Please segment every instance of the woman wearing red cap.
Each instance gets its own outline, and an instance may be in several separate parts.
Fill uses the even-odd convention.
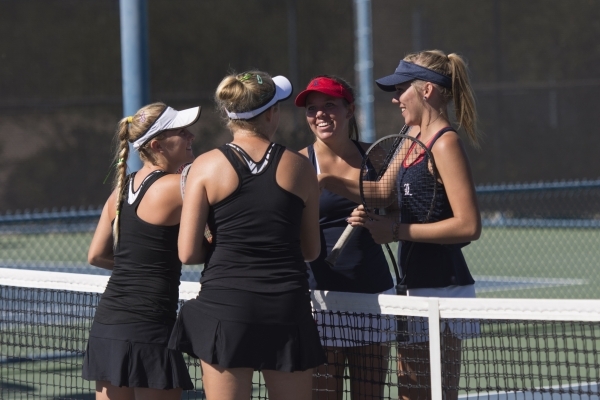
[[[305,90],[298,95],[295,101],[296,106],[305,108],[307,122],[315,136],[315,142],[299,152],[308,157],[319,175],[322,190],[319,201],[321,241],[320,256],[309,264],[316,284],[315,289],[348,292],[371,293],[394,292],[391,274],[381,246],[375,243],[367,229],[352,237],[333,267],[324,260],[348,224],[346,220],[360,201],[360,196],[341,191],[346,197],[327,189],[326,181],[332,176],[358,182],[362,159],[368,144],[358,141],[358,128],[355,117],[354,93],[350,85],[339,77],[322,75],[312,79]],[[389,348],[385,343],[389,339],[385,333],[377,337],[367,333],[369,326],[351,326],[348,321],[340,321],[334,325],[347,327],[335,330],[335,334],[324,327],[323,315],[317,315],[317,320],[327,352],[328,364],[320,367],[315,381],[316,398],[325,399],[342,398],[343,371],[348,365],[352,381],[352,399],[382,398]],[[334,391],[336,396],[327,396]]]

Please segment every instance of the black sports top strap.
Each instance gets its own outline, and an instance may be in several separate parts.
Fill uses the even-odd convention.
[[[155,181],[164,176],[168,174],[164,171],[160,170],[156,170],[148,174],[143,180],[137,190],[133,188],[136,171],[129,175],[128,180],[126,184],[127,189],[125,194],[125,201],[130,205],[135,205],[137,206],[144,196],[146,192],[152,185]]]
[[[456,131],[453,127],[449,126],[451,127],[446,127],[437,132],[430,142],[427,146],[427,147],[430,151],[436,141],[446,132],[451,131]]]
[[[252,175],[259,175],[264,172],[269,164],[272,160],[272,153],[276,143],[271,143],[266,151],[260,161],[256,162],[252,159],[244,149],[237,145],[232,143],[225,144],[230,147],[236,151],[245,162],[246,167]]]

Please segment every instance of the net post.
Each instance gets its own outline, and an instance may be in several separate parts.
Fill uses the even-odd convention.
[[[428,319],[430,362],[431,392],[432,400],[442,400],[442,379],[441,356],[440,314],[439,309],[439,298],[429,298],[429,312]]]

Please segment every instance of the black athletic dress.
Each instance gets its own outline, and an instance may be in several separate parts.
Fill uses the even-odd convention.
[[[226,368],[252,368],[256,370],[303,371],[321,364],[326,360],[312,314],[307,278],[307,268],[303,260],[300,244],[300,230],[304,203],[299,197],[281,188],[276,181],[276,172],[285,147],[272,143],[260,162],[255,162],[240,148],[230,143],[219,148],[235,169],[239,179],[238,187],[229,197],[210,207],[208,221],[213,240],[201,279],[201,290],[197,298],[187,301],[180,311],[169,345],[204,361]]]
[[[148,188],[166,172],[156,171],[147,176],[135,193],[132,184],[135,173],[130,176],[127,185],[128,189],[120,211],[120,237],[114,256],[114,266],[111,276],[97,308],[90,334],[83,364],[83,379],[95,381],[107,381],[116,386],[167,389],[177,388],[192,389],[193,385],[182,355],[179,351],[168,349],[167,345],[176,317],[181,270],[177,249],[179,224],[172,226],[158,226],[143,221],[137,215],[137,209]]]

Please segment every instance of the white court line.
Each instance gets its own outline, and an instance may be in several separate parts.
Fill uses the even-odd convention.
[[[571,286],[584,285],[588,283],[588,280],[584,279],[549,278],[525,277],[503,276],[474,275],[473,277],[476,282],[475,286],[477,293],[495,292],[500,291],[527,289],[541,288],[563,286]],[[483,285],[478,285],[478,283],[483,283]]]
[[[502,391],[491,393],[470,393],[459,395],[458,399],[477,399],[500,400],[576,400],[596,400],[600,399],[598,392],[598,383],[576,383],[555,385],[550,387],[536,388],[531,391],[524,391],[520,392],[512,391],[510,392]],[[548,391],[558,391],[561,389],[568,391],[574,389],[579,390],[584,389],[597,393],[592,395],[571,393],[548,393]]]

